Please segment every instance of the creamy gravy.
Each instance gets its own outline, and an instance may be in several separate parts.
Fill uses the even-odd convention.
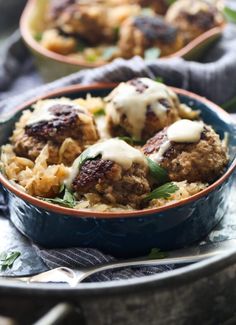
[[[54,114],[50,111],[50,108],[55,105],[69,105],[73,107],[73,109],[78,110],[85,110],[85,109],[77,104],[76,106],[71,100],[70,100],[66,98],[61,98],[63,99],[52,99],[43,101],[39,101],[34,107],[35,108],[33,112],[26,125],[31,125],[44,121],[50,121],[54,119],[55,118]]]
[[[146,118],[146,113],[149,106],[156,116],[160,119],[164,118],[167,112],[167,108],[159,102],[159,99],[167,99],[177,97],[168,87],[163,84],[147,78],[138,78],[147,87],[141,92],[137,91],[135,85],[127,83],[122,83],[117,87],[113,91],[107,98],[110,102],[107,106],[107,110],[108,114],[112,119],[114,124],[119,124],[121,119],[122,115],[126,115],[127,119],[129,123],[132,127],[132,135],[137,139],[141,139],[141,133],[144,127]]]
[[[202,122],[193,121],[185,119],[176,122],[171,125],[167,130],[167,136],[169,141],[171,141],[181,143],[194,143],[199,141],[201,137],[201,134],[203,130],[204,126]]]
[[[146,166],[147,162],[146,158],[142,152],[134,148],[128,144],[124,141],[116,138],[112,138],[98,143],[91,146],[87,149],[90,155],[94,157],[101,155],[101,159],[106,160],[110,160],[120,165],[123,169],[127,170],[131,167],[133,163],[137,163]],[[73,180],[78,173],[78,168],[80,157],[80,155],[74,162],[70,170],[69,176],[66,182],[67,186],[70,187]]]

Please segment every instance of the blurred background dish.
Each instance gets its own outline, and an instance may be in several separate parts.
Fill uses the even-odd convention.
[[[160,57],[179,56],[189,59],[195,59],[200,57],[207,47],[220,36],[225,25],[223,16],[216,6],[204,0],[194,1],[194,7],[191,0],[181,0],[168,7],[164,0],[160,2],[148,1],[127,1],[123,0],[111,1],[100,0],[86,1],[67,0],[61,1],[29,0],[21,19],[21,31],[24,41],[36,57],[39,69],[45,79],[49,81],[84,68],[91,68],[103,65],[118,57],[129,59],[136,55],[142,56],[147,60],[154,60]]]

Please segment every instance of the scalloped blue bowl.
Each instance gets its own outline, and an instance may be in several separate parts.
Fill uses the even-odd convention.
[[[136,211],[113,213],[103,212],[105,213],[75,210],[54,205],[40,200],[20,191],[1,174],[0,181],[5,191],[9,206],[10,217],[14,225],[26,236],[36,243],[45,247],[91,247],[119,257],[126,257],[146,255],[151,249],[156,247],[162,250],[169,250],[189,245],[204,238],[223,217],[227,210],[228,204],[227,198],[232,184],[232,174],[236,167],[236,127],[228,114],[216,105],[201,97],[186,91],[172,88],[178,95],[182,103],[186,103],[194,109],[201,111],[202,120],[211,125],[222,138],[226,131],[229,135],[229,147],[230,161],[224,175],[206,189],[191,197],[165,207]],[[49,98],[61,96],[67,96],[71,98],[85,97],[88,92],[96,96],[103,96],[108,94],[115,85],[111,84],[99,84],[88,86],[81,86],[77,85],[60,89],[40,98]],[[4,121],[0,121],[0,145],[6,143],[22,110],[28,107],[39,98],[38,98],[17,107],[13,115],[6,117]]]

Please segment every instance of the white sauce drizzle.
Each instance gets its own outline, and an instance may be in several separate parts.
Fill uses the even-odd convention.
[[[59,104],[60,105],[68,105],[72,106],[76,110],[81,110],[85,111],[85,109],[77,104],[75,105],[70,99],[64,98],[60,98],[62,99],[53,99],[40,101],[35,104],[34,108],[35,108],[31,116],[27,122],[26,125],[30,125],[29,126],[42,121],[49,121],[54,119],[55,117],[53,113],[49,110],[52,106]]]
[[[167,112],[167,108],[157,101],[160,99],[166,99],[175,98],[176,96],[173,91],[163,84],[147,78],[138,78],[144,85],[149,86],[141,93],[137,92],[136,88],[133,84],[123,83],[119,84],[107,98],[110,103],[108,103],[107,108],[108,115],[110,115],[112,119],[114,124],[119,125],[122,116],[124,113],[127,117],[129,123],[132,127],[132,134],[136,139],[140,139],[142,130],[143,130],[145,123],[147,107],[150,106],[155,115],[160,119],[164,118]]]
[[[149,158],[153,160],[158,163],[160,163],[162,160],[165,153],[170,147],[171,144],[169,140],[166,141],[162,144],[161,145],[157,153],[152,154]]]
[[[101,155],[102,160],[110,160],[120,165],[123,169],[127,170],[131,167],[133,163],[137,163],[146,166],[147,162],[145,155],[140,151],[134,148],[129,145],[124,141],[116,138],[112,138],[102,142],[100,142],[89,147],[89,151],[92,156],[96,156]],[[69,188],[72,182],[78,173],[78,168],[80,157],[80,155],[74,162],[70,169],[68,179],[66,180],[66,184]]]
[[[204,126],[202,122],[193,121],[185,119],[176,122],[171,125],[167,130],[167,136],[170,142],[171,141],[181,143],[194,143],[199,141],[201,137],[201,134],[203,130]]]

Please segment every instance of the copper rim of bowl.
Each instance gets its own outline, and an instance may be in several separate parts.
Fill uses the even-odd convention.
[[[197,200],[211,192],[225,181],[233,172],[236,167],[236,156],[233,160],[227,171],[216,181],[205,189],[190,197],[174,203],[171,203],[162,207],[131,211],[103,212],[80,210],[58,206],[54,204],[43,201],[21,191],[14,186],[5,176],[0,173],[0,181],[8,190],[24,200],[38,207],[57,213],[78,217],[114,218],[129,217],[141,217],[145,215],[151,215],[175,208],[179,206],[184,205]],[[65,95],[79,91],[88,91],[114,88],[118,84],[114,83],[100,83],[98,84],[94,84],[87,86],[76,85],[64,87],[50,92],[44,95],[35,98],[15,108],[13,115],[22,110],[28,107],[38,100],[45,99],[57,96]],[[220,107],[205,98],[185,90],[172,87],[169,87],[178,94],[187,96],[191,99],[195,99],[209,107],[213,111],[217,112],[220,116],[224,115],[224,121],[230,124],[233,124],[231,117]]]
[[[68,64],[86,68],[94,68],[102,66],[109,62],[101,63],[87,63],[82,60],[72,58],[65,55],[59,54],[46,49],[42,46],[33,38],[32,34],[29,29],[28,24],[28,20],[32,10],[37,0],[29,0],[24,10],[20,20],[20,30],[23,38],[27,45],[35,51],[43,56],[61,63],[66,63]],[[159,58],[162,59],[177,57],[183,57],[210,38],[215,36],[221,34],[226,24],[221,25],[223,26],[215,27],[205,32],[190,42],[182,48],[176,52],[167,56]]]

